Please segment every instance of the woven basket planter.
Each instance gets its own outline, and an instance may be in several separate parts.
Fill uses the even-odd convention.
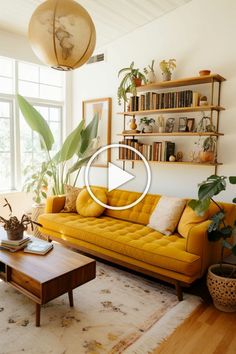
[[[220,264],[216,264],[209,267],[208,271],[207,282],[208,288],[213,300],[215,307],[220,310],[226,312],[236,312],[236,273],[234,273],[234,277],[230,277],[228,278],[220,275]],[[233,269],[236,270],[236,266],[234,265],[223,264],[222,266],[225,274],[231,274]]]

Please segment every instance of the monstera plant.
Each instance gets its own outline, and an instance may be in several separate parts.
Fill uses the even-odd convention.
[[[92,120],[85,128],[84,119],[79,124],[68,136],[65,140],[60,150],[53,156],[51,152],[54,142],[54,138],[50,128],[47,122],[35,108],[22,96],[18,95],[18,103],[21,111],[27,123],[31,129],[39,135],[41,145],[41,149],[45,152],[45,160],[39,170],[39,175],[42,170],[44,176],[50,177],[51,181],[51,190],[54,195],[59,195],[64,193],[64,185],[70,182],[74,185],[76,184],[81,168],[81,167],[85,165],[97,149],[98,116],[96,114]],[[40,196],[47,197],[44,190],[46,178],[41,178],[42,184],[42,191]],[[30,185],[33,189],[35,185],[33,182],[32,184],[28,185],[28,191],[30,191]],[[37,189],[41,187],[36,183]]]

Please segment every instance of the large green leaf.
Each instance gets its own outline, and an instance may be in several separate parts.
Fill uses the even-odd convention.
[[[94,118],[93,119],[84,130],[81,131],[81,142],[79,146],[78,155],[79,156],[83,156],[84,153],[87,149],[93,139],[97,137],[98,127],[98,114],[95,114]]]
[[[232,184],[236,184],[236,176],[230,176],[229,179],[230,183]]]
[[[89,160],[91,156],[87,157],[86,157],[82,159],[78,159],[76,163],[68,170],[68,174],[70,174],[79,170],[81,167],[86,165]]]
[[[191,200],[188,204],[195,212],[198,215],[202,216],[208,210],[210,203],[210,198],[206,198],[208,199],[200,200]]]
[[[213,175],[209,177],[208,176],[207,180],[202,183],[201,184],[198,192],[198,196],[200,200],[211,198],[216,195],[220,193],[222,191],[226,189],[226,177],[222,176],[219,176]]]
[[[78,151],[78,147],[79,145],[81,132],[84,126],[84,121],[82,120],[75,130],[74,129],[70,135],[65,140],[61,149],[56,155],[54,158],[54,160],[58,162],[58,163],[67,161],[72,158],[77,151]]]
[[[46,121],[36,109],[26,100],[21,95],[17,95],[18,103],[21,111],[27,123],[33,131],[37,132],[39,135],[43,144],[41,144],[43,148],[45,148],[49,151],[51,150],[54,143],[54,138],[47,122]]]

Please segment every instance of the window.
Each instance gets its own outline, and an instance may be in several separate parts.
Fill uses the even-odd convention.
[[[62,122],[64,102],[64,73],[42,66],[23,62],[19,62],[12,59],[0,57],[0,156],[0,190],[2,191],[20,188],[24,178],[23,174],[26,167],[39,165],[45,158],[44,152],[41,149],[38,135],[32,131],[26,123],[21,113],[16,102],[16,93],[18,92],[28,100],[41,114],[47,121],[52,131],[55,141],[53,148],[52,155],[59,149],[62,141]]]

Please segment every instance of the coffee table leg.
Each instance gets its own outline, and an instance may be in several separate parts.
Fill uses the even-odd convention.
[[[68,290],[69,301],[70,307],[73,307],[74,306],[73,297],[73,292],[71,289],[69,292]]]
[[[37,303],[36,304],[36,327],[40,327],[40,317],[41,305]]]

